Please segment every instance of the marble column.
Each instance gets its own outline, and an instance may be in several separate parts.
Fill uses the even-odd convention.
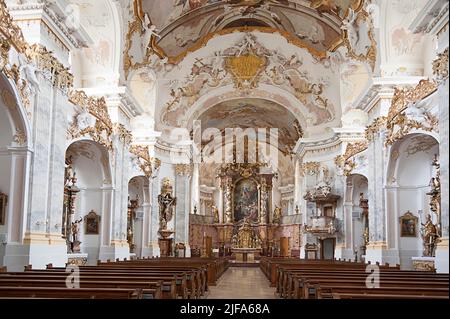
[[[151,193],[151,207],[150,230],[151,228],[150,235],[150,241],[149,245],[151,248],[151,252],[153,257],[160,256],[160,250],[158,240],[159,234],[158,236],[159,224],[159,209],[158,196],[160,192],[161,182],[159,176],[154,176],[156,177],[152,180]]]
[[[386,210],[386,199],[385,178],[387,167],[387,150],[384,146],[385,138],[385,133],[381,132],[374,135],[373,139],[369,145],[367,153],[367,160],[371,165],[368,166],[368,195],[370,211],[369,216],[369,243],[366,250],[366,261],[377,262],[381,263],[398,264],[399,260],[398,250],[389,250],[388,243],[388,237],[396,236],[395,232],[387,233],[386,225],[387,221]]]
[[[224,223],[229,224],[233,222],[233,207],[232,198],[233,186],[228,181],[225,186],[225,192],[224,197],[225,204],[224,202],[225,207],[224,212]]]
[[[112,197],[110,210],[104,212],[110,214],[110,224],[111,228],[109,245],[101,246],[99,257],[102,260],[109,259],[113,260],[118,259],[130,258],[129,244],[126,239],[127,229],[128,195],[128,168],[130,161],[129,154],[126,150],[126,145],[120,142],[118,138],[115,138],[115,143],[114,152],[109,152],[110,161],[112,168],[111,174],[112,182]]]
[[[301,205],[302,199],[301,188],[302,190],[301,183],[301,165],[300,160],[296,160],[295,165],[295,170],[294,189],[294,202],[296,207],[298,205],[301,210]]]
[[[191,180],[193,172],[192,167],[188,164],[180,164],[176,166],[175,189],[175,195],[177,199],[174,226],[175,224],[175,243],[184,243],[186,247],[186,257],[190,256],[189,235],[189,217],[191,210],[191,192],[190,188],[191,184]],[[196,205],[199,205],[199,198],[198,200]],[[196,184],[194,180],[192,184]]]
[[[152,256],[151,245],[151,209],[152,211],[151,200],[152,181],[150,178],[149,182],[149,186],[143,186],[143,202],[142,206],[143,212],[142,240],[142,244],[141,257],[147,257]]]
[[[442,273],[449,273],[449,147],[449,108],[448,104],[449,98],[449,79],[448,78],[441,82],[438,89],[439,99],[439,127],[440,143],[439,147],[440,155],[440,170],[441,192],[441,214],[442,236],[441,240],[438,244],[436,250],[436,258],[435,263],[437,272]]]
[[[269,201],[270,188],[267,184],[263,184],[258,187],[260,192],[260,197],[259,195],[260,201],[260,223],[262,224],[266,224],[267,222],[269,211],[269,206],[270,208]]]
[[[193,165],[192,182],[192,186],[191,190],[192,194],[192,198],[190,200],[190,205],[187,205],[193,208],[192,209],[196,206],[199,213],[200,214],[202,214],[202,208],[201,210],[200,203],[200,185],[199,187],[200,180],[199,165],[201,164],[195,163]],[[203,210],[204,213],[206,211],[204,210]]]
[[[25,183],[30,183],[28,197],[28,205],[23,207],[23,212],[26,212],[26,219],[23,223],[19,242],[10,244],[5,253],[5,265],[12,271],[22,271],[24,265],[32,264],[34,268],[45,268],[46,264],[52,263],[56,266],[64,266],[67,261],[65,240],[62,240],[59,226],[61,222],[60,218],[62,213],[64,171],[65,135],[59,133],[61,128],[65,128],[67,119],[61,111],[68,107],[68,103],[61,91],[53,86],[53,79],[44,77],[41,73],[37,75],[40,85],[40,91],[33,99],[29,110],[33,115],[33,136],[26,137],[33,142],[33,153],[30,157],[32,163]]]
[[[224,223],[225,222],[224,213],[224,190],[222,186],[222,184],[219,188],[219,201],[218,205],[219,215],[219,221],[220,223]]]
[[[343,240],[337,248],[339,247],[336,252],[336,258],[347,259],[354,259],[353,250],[353,222],[352,218],[353,208],[353,192],[354,186],[350,178],[345,178],[347,177],[343,176],[341,178],[345,187],[344,186],[343,207]]]

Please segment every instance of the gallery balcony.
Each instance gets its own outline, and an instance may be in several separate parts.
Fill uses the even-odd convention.
[[[331,235],[335,234],[337,230],[336,227],[336,221],[335,217],[325,216],[313,216],[315,217],[311,217],[311,224],[309,225],[305,225],[304,230],[305,232],[313,234],[322,234],[322,235],[326,234]]]

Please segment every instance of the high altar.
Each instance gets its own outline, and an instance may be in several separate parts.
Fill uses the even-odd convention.
[[[264,165],[257,163],[253,164],[235,163],[222,165],[219,169],[218,174],[221,184],[222,211],[223,213],[219,221],[216,225],[219,236],[219,245],[236,257],[236,261],[245,262],[251,262],[260,255],[267,255],[267,252],[272,249],[274,228],[278,227],[277,220],[270,213],[272,209],[271,205],[272,197],[272,180],[275,175],[268,169],[264,171]]]

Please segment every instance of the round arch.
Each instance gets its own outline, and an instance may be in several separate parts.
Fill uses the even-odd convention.
[[[30,122],[28,118],[28,112],[22,103],[19,93],[15,84],[8,78],[2,73],[0,73],[0,85],[1,101],[6,107],[9,110],[10,122],[14,129],[20,129],[24,133],[26,144],[21,146],[25,146],[28,148],[32,147],[31,131],[31,127]]]

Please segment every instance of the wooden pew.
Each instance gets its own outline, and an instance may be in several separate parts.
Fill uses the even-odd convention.
[[[80,282],[80,288],[108,288],[112,289],[117,288],[125,288],[142,289],[142,299],[162,299],[162,282],[145,282],[113,281],[95,280],[89,281],[84,279],[82,285]],[[0,278],[0,287],[44,287],[67,288],[66,278],[60,278],[49,280],[50,279],[42,280],[43,278],[36,279],[22,278]]]
[[[75,289],[52,287],[4,287],[0,286],[0,299],[11,298],[35,298],[68,299],[142,299],[142,289],[122,289],[116,288],[112,289],[106,288],[85,288]]]
[[[169,276],[165,277],[157,276],[136,276],[132,274],[104,274],[97,272],[98,273],[80,274],[80,286],[83,286],[85,282],[99,281],[115,283],[119,282],[121,283],[125,282],[130,283],[144,283],[155,286],[158,283],[162,282],[161,290],[163,299],[176,299],[178,294],[182,299],[187,299],[187,291],[184,278]],[[44,281],[61,280],[65,280],[69,273],[59,272],[48,273],[44,271],[29,271],[24,273],[6,273],[0,274],[0,279],[32,279]],[[178,284],[179,289],[177,292],[177,285]]]

